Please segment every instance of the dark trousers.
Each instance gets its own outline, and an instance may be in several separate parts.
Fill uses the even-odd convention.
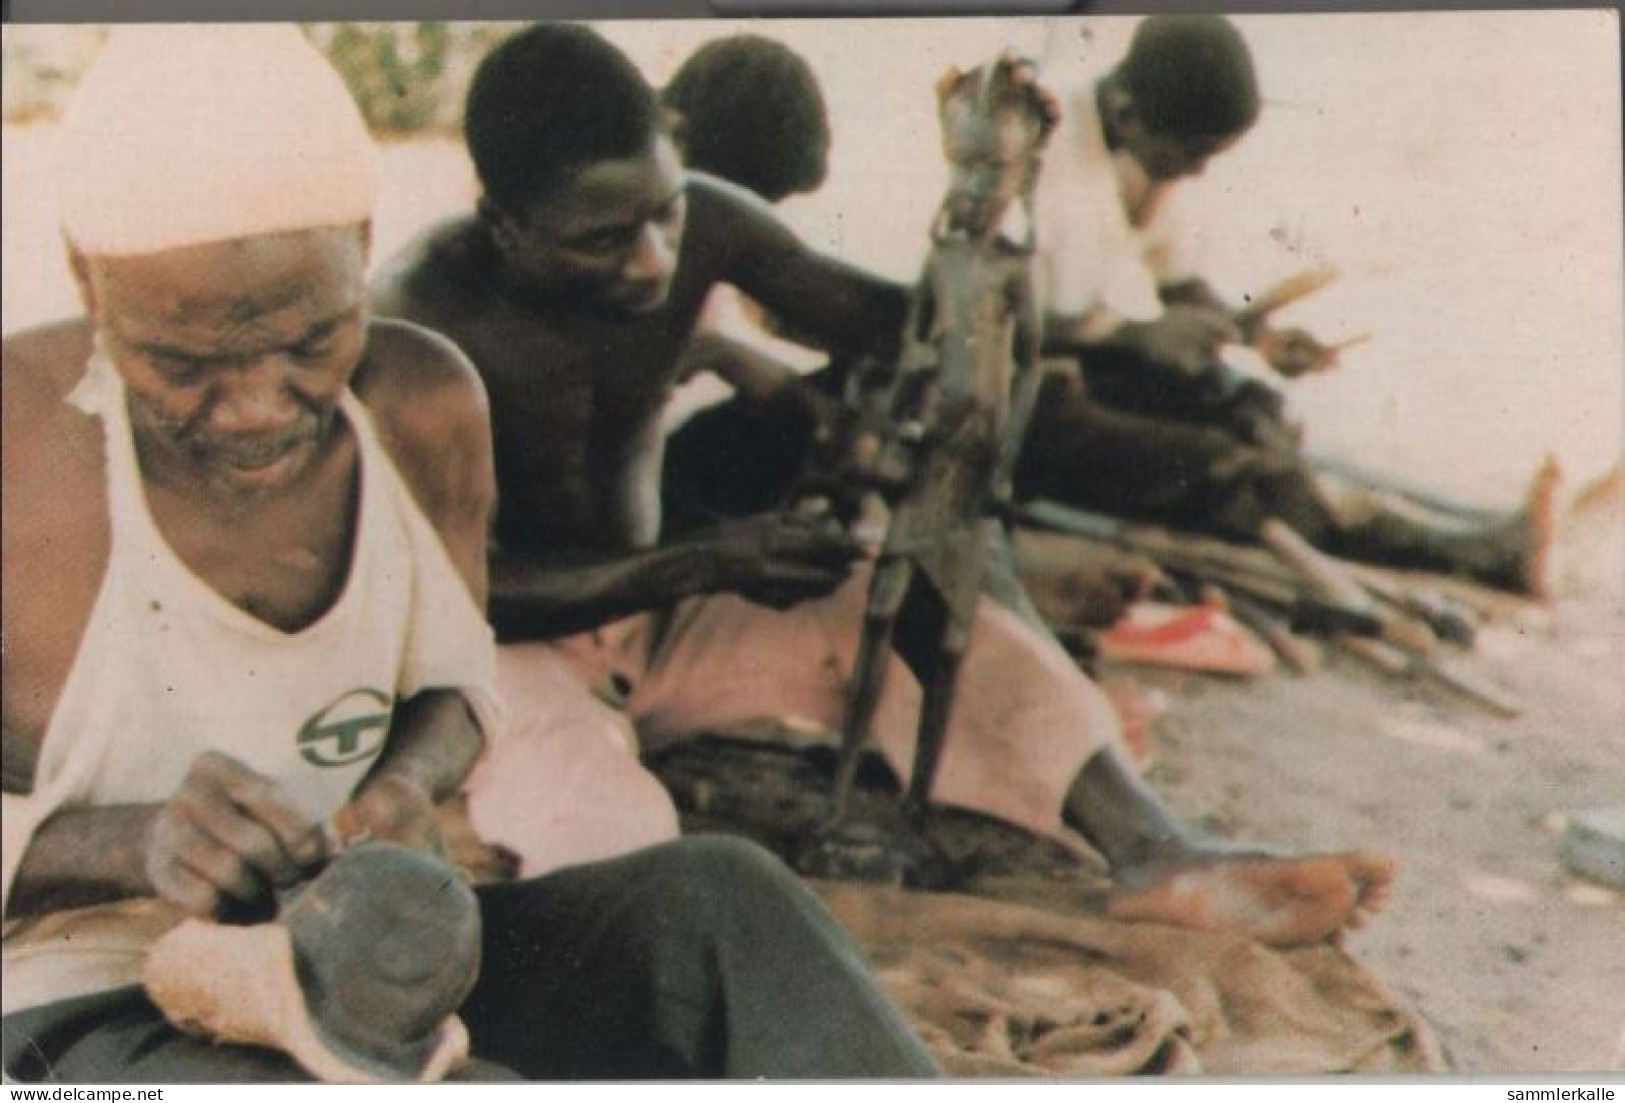
[[[1223,425],[1197,420],[1193,411],[1167,398],[1168,410],[1150,411],[1161,390],[1132,409],[1102,401],[1073,376],[1053,375],[1045,379],[1014,477],[1018,498],[1045,498],[1121,516],[1249,538],[1266,517],[1280,517],[1314,541],[1332,536],[1332,522],[1299,455],[1252,448]],[[662,486],[669,532],[775,508],[785,502],[806,464],[814,427],[805,410],[787,403],[764,407],[732,399],[697,413],[668,439]],[[840,393],[836,373],[827,368],[809,377],[810,383],[832,396]],[[1113,359],[1109,376],[1114,382],[1133,373]],[[1129,390],[1125,384],[1112,383],[1114,398]]]
[[[913,1031],[875,985],[859,951],[818,902],[777,859],[742,839],[700,836],[527,881],[480,888],[484,938],[481,976],[462,1010],[477,1060],[462,1074],[468,1079],[825,1078],[898,1078],[935,1076],[935,1065]],[[182,1034],[168,1025],[140,989],[131,988],[23,1011],[4,1018],[4,1071],[14,1080],[73,1082],[229,1082],[309,1079],[282,1054],[241,1046],[222,1046]]]

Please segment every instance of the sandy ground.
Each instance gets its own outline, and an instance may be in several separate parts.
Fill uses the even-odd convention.
[[[1607,13],[1527,14],[1442,25],[1417,16],[1395,35],[1349,16],[1335,24],[1293,17],[1249,20],[1276,120],[1205,181],[1207,210],[1237,215],[1219,251],[1238,287],[1331,258],[1347,276],[1306,318],[1334,337],[1373,327],[1378,337],[1338,376],[1297,390],[1315,440],[1484,500],[1513,501],[1542,452],[1556,450],[1574,477],[1586,478],[1620,455],[1621,332],[1617,36]],[[1181,811],[1237,837],[1286,846],[1384,846],[1403,867],[1390,912],[1352,942],[1355,952],[1421,1008],[1465,1072],[1625,1069],[1625,897],[1565,875],[1556,853],[1563,814],[1625,797],[1625,605],[1617,540],[1583,555],[1586,582],[1546,614],[1494,627],[1478,645],[1481,667],[1526,699],[1519,719],[1496,719],[1417,687],[1398,686],[1341,663],[1307,680],[1280,675],[1247,685],[1194,677],[1134,675],[1169,692],[1173,709],[1157,728],[1152,778]],[[989,33],[912,36],[907,67],[876,24],[856,35],[815,34],[802,41],[830,85],[837,135],[835,172],[823,203],[789,211],[817,241],[902,278],[914,265],[928,204],[912,203],[904,219],[862,196],[935,195],[937,164],[925,91],[944,62],[978,59]],[[49,197],[50,127],[4,128],[4,331],[74,311]],[[383,258],[429,220],[466,207],[472,189],[466,165],[450,141],[387,146],[377,251]],[[699,24],[668,36],[625,24],[616,33],[660,80],[704,30]],[[907,96],[921,108],[893,119],[872,106]],[[828,79],[838,65],[864,66],[869,85]],[[1036,50],[1053,43],[1052,27],[1025,32]],[[1303,143],[1332,132],[1347,138],[1303,152]],[[1496,81],[1524,69],[1517,97]],[[1386,57],[1388,69],[1371,78],[1371,57]]]
[[[1231,837],[1284,846],[1384,848],[1401,862],[1396,895],[1387,913],[1348,943],[1355,955],[1392,984],[1433,1024],[1457,1069],[1467,1072],[1625,1070],[1625,896],[1567,874],[1557,853],[1565,813],[1625,798],[1625,609],[1616,598],[1562,601],[1546,615],[1494,626],[1479,637],[1476,666],[1524,699],[1527,712],[1515,719],[1496,718],[1427,687],[1395,683],[1343,660],[1306,679],[1280,674],[1247,684],[1189,675],[1132,673],[1132,678],[1168,691],[1172,708],[1156,730],[1150,778],[1179,811]]]

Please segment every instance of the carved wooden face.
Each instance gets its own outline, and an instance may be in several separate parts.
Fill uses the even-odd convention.
[[[1010,75],[1023,64],[1001,60],[993,73],[980,69],[962,76],[952,71],[939,85],[943,146],[950,172],[946,211],[952,228],[980,237],[995,232],[1011,203],[1029,191],[1035,179],[1039,153],[1047,128],[1032,96],[1030,66],[1019,80]]]

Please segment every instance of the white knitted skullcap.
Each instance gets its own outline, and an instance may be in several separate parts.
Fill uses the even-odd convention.
[[[130,255],[274,232],[355,223],[371,216],[376,188],[374,149],[352,98],[335,71],[292,25],[219,25],[127,26],[112,32],[80,86],[66,116],[60,147],[62,226],[70,241],[87,255]]]

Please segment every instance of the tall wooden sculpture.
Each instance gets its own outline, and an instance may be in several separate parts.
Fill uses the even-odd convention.
[[[1008,54],[965,74],[951,69],[937,85],[943,147],[951,170],[948,190],[932,226],[930,251],[915,294],[901,358],[878,387],[872,371],[855,382],[859,405],[888,407],[891,423],[884,439],[863,438],[876,483],[891,500],[891,519],[874,573],[845,721],[830,821],[815,839],[802,866],[812,872],[853,872],[840,855],[869,836],[849,819],[849,795],[880,694],[899,616],[932,626],[935,647],[913,663],[925,689],[913,766],[904,799],[904,810],[917,812],[929,798],[984,576],[986,530],[1008,504],[1014,466],[1038,390],[1041,319],[1034,288],[1032,198],[1041,152],[1055,119],[1031,63]],[[906,465],[890,462],[901,449],[912,457]]]

